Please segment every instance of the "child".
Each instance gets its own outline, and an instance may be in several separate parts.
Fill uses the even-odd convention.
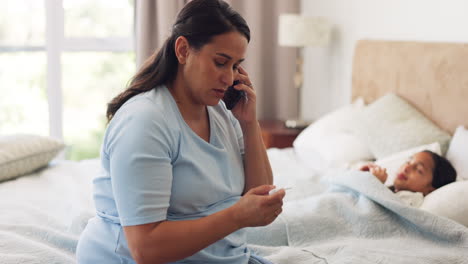
[[[438,188],[455,181],[456,177],[456,171],[448,160],[430,151],[427,150],[417,153],[399,168],[397,175],[390,189],[397,194],[402,191],[406,191],[398,195],[411,205],[417,207],[422,203],[423,197]],[[383,183],[386,181],[388,175],[385,168],[383,168],[375,164],[371,163],[360,168],[361,171],[369,171]]]

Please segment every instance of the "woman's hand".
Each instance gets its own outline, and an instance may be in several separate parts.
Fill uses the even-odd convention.
[[[369,171],[375,176],[384,184],[388,176],[385,168],[383,168],[375,164],[371,163],[365,165],[360,168],[361,171]]]
[[[246,92],[245,93],[247,98],[241,99],[231,111],[236,118],[241,122],[246,122],[248,123],[253,121],[257,121],[256,114],[256,94],[247,73],[241,65],[238,69],[239,70],[239,74],[237,78],[240,82],[234,86],[234,89]]]
[[[286,191],[282,190],[270,195],[267,193],[275,187],[271,185],[262,185],[247,191],[233,207],[235,210],[235,218],[240,228],[246,227],[263,226],[267,225],[274,221],[282,211],[283,199]]]

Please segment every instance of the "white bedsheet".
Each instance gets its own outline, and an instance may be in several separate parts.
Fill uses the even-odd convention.
[[[75,263],[74,253],[79,236],[90,216],[94,215],[94,206],[92,200],[92,188],[91,181],[98,171],[99,160],[88,160],[79,162],[67,161],[55,162],[47,168],[33,174],[0,184],[0,240],[0,263]]]
[[[33,174],[9,181],[0,183],[0,210],[4,213],[0,214],[0,263],[74,263],[75,248],[80,234],[84,228],[89,218],[94,215],[94,205],[92,199],[92,180],[99,171],[99,159],[78,162],[70,161],[55,161],[47,168]],[[317,173],[305,168],[296,158],[293,148],[281,150],[277,149],[268,149],[268,154],[271,160],[274,174],[280,176],[275,184],[279,187],[292,187],[286,198],[292,200],[303,198],[320,192],[323,188]]]
[[[99,171],[99,159],[79,162],[67,161],[56,162],[48,168],[36,173],[6,182],[0,183],[0,209],[2,213],[0,217],[0,263],[75,263],[74,253],[78,239],[88,220],[94,213],[94,207],[92,199],[92,180]],[[268,153],[271,163],[277,187],[293,187],[286,192],[285,205],[297,201],[305,201],[325,192],[327,186],[320,180],[337,171],[329,171],[326,176],[311,169],[296,158],[294,149],[269,149]],[[282,246],[291,242],[290,230],[286,229],[285,224],[292,219],[284,214],[279,217],[272,225],[259,228],[248,237],[250,243],[257,244],[255,248],[258,252],[271,257],[277,264],[286,263],[314,263],[310,257],[311,253],[300,247]]]
[[[319,170],[314,170],[302,163],[296,155],[293,148],[278,149],[272,148],[267,151],[270,161],[273,173],[274,183],[278,188],[285,187],[290,187],[291,189],[287,190],[287,194],[284,199],[285,202],[305,198],[322,192],[326,186],[320,182],[321,177],[324,173],[319,173]]]

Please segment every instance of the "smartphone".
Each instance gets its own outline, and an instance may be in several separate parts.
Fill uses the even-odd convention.
[[[243,98],[245,97],[245,92],[243,91],[236,90],[233,86],[239,83],[239,81],[237,80],[235,81],[234,81],[233,85],[228,87],[228,88],[224,95],[223,100],[225,103],[228,110],[229,110],[233,109],[238,102]]]

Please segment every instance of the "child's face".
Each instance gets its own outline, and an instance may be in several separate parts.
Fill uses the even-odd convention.
[[[412,157],[409,161],[402,165],[398,171],[397,177],[394,182],[394,187],[396,191],[406,190],[416,192],[422,192],[425,196],[436,188],[432,187],[433,174],[433,170],[435,165],[433,160],[430,154],[423,152],[419,152]]]

